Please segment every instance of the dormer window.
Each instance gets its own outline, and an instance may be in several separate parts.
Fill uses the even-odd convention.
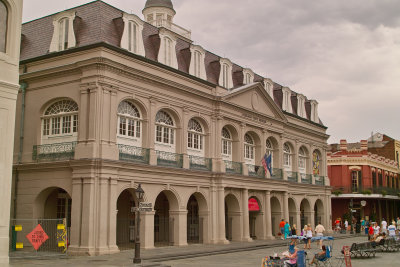
[[[303,118],[304,118],[308,117],[306,116],[305,103],[305,97],[303,95],[299,94],[297,96],[298,103],[297,104],[297,115]]]
[[[221,68],[219,80],[219,85],[228,89],[232,88],[233,87],[232,72],[232,64],[230,60],[229,59],[221,58],[220,60]]]
[[[161,41],[158,59],[159,62],[174,68],[178,68],[177,58],[175,49],[176,45],[176,37],[171,34],[170,34],[166,31],[161,29],[159,34],[160,36]]]
[[[291,95],[291,90],[289,88],[285,87],[283,87],[282,90],[283,94],[282,107],[283,110],[288,112],[292,113]]]
[[[202,79],[206,80],[206,73],[204,60],[205,58],[205,51],[201,47],[196,45],[192,45],[190,48],[191,54],[191,60],[190,64],[189,71],[190,74]]]
[[[0,26],[1,24],[0,31],[0,52],[6,52],[7,30],[8,12],[6,5],[1,1],[0,2]]]
[[[144,47],[142,35],[143,27],[143,21],[139,19],[136,15],[130,14],[123,14],[124,30],[122,35],[120,47],[126,49],[133,53],[143,56],[145,56],[145,52]]]
[[[318,102],[314,100],[312,100],[310,101],[311,107],[311,121],[318,123],[319,123],[318,110]]]
[[[54,28],[52,40],[49,50],[50,52],[61,51],[65,50],[72,47],[76,47],[76,40],[73,27],[73,22],[76,16],[75,11],[71,10],[69,11],[61,12],[53,17],[53,26]]]
[[[269,79],[264,79],[264,88],[266,91],[271,97],[272,99],[273,97],[273,82]]]
[[[254,79],[254,72],[252,70],[245,68],[247,69],[243,69],[243,75],[244,77],[243,84],[248,84],[253,83]]]

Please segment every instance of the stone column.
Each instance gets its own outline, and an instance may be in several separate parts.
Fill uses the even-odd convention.
[[[109,226],[108,227],[108,231],[109,241],[108,243],[110,252],[119,251],[118,247],[116,244],[117,221],[117,202],[118,198],[117,191],[117,181],[116,177],[114,178],[110,178],[109,181],[109,188],[110,194],[109,196],[110,200],[108,204],[109,213],[108,222]]]
[[[289,215],[288,198],[288,192],[284,192],[283,199],[283,212],[285,220],[289,221]]]
[[[181,210],[177,211],[169,211],[170,218],[172,218],[174,222],[174,227],[173,231],[174,235],[173,240],[174,246],[186,246],[188,245],[187,240],[187,210]]]
[[[249,234],[249,219],[248,200],[248,188],[247,190],[246,188],[242,190],[242,219],[243,231],[243,235],[242,240],[245,241],[252,241]]]
[[[183,168],[185,169],[189,169],[190,167],[190,160],[187,151],[187,134],[189,113],[187,109],[185,108],[183,108],[182,117],[182,125],[181,129],[182,133],[181,133],[183,138],[181,138],[181,140],[180,144],[181,150],[180,150],[183,155]]]
[[[69,250],[74,251],[78,251],[81,243],[81,228],[82,206],[83,183],[83,178],[72,178],[72,193],[71,200],[72,198],[71,219],[71,226],[70,241],[70,245]]]
[[[298,234],[299,236],[302,230],[301,221],[300,215],[301,215],[300,211],[296,211],[295,215],[296,217],[297,235]]]
[[[266,191],[265,196],[265,208],[266,226],[266,238],[269,239],[274,239],[274,237],[272,235],[272,227],[271,208],[271,202],[270,197],[271,199],[270,191]]]
[[[218,229],[217,227],[219,226],[218,221],[219,212],[218,211],[218,201],[219,201],[217,193],[217,189],[213,180],[211,183],[210,191],[211,193],[211,203],[210,201],[211,208],[210,213],[211,211],[211,225],[209,228],[211,231],[211,239],[210,243],[217,243],[218,241],[218,237],[217,232],[218,234]]]
[[[140,216],[141,222],[140,226],[141,230],[140,239],[141,244],[141,248],[145,249],[149,249],[154,248],[154,219],[155,211],[150,211],[152,212],[141,212]]]
[[[148,135],[148,146],[150,149],[149,164],[152,165],[157,165],[157,156],[155,150],[155,117],[157,112],[156,101],[155,99],[150,99],[149,102],[149,107],[148,128],[148,132],[147,137]]]
[[[309,214],[310,218],[310,222],[312,229],[314,229],[316,225],[314,225],[318,222],[315,222],[315,213],[312,209],[312,212],[311,210]]]
[[[223,186],[219,186],[218,190],[217,188],[218,202],[218,242],[221,243],[228,243],[230,242],[226,240],[225,231],[225,201],[224,188]]]

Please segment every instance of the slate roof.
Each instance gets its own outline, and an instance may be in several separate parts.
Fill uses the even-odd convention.
[[[151,7],[166,7],[172,9],[173,9],[173,5],[171,1],[172,0],[147,0],[145,4],[144,10],[145,9]]]
[[[70,9],[76,11],[76,17],[74,21],[74,30],[77,43],[75,47],[83,47],[100,43],[105,43],[119,48],[124,26],[122,16],[125,12],[106,3],[100,0],[98,0],[79,6]],[[53,33],[53,17],[57,13],[22,24],[21,52],[20,57],[21,62],[50,54],[56,54],[59,52],[49,52],[50,45]],[[150,60],[156,61],[160,47],[159,29],[151,24],[145,22],[142,35],[145,49],[145,57]],[[191,44],[186,38],[177,38],[176,52],[179,70],[185,73],[189,73],[189,69],[191,57],[189,48]],[[207,81],[217,86],[221,69],[220,62],[220,57],[208,51],[205,51],[205,65]],[[243,68],[233,62],[232,70],[233,88],[237,88],[243,86]],[[273,98],[278,107],[282,109],[282,85],[275,83],[273,85]],[[157,5],[162,5],[173,8],[171,0],[148,0],[145,7]],[[292,91],[292,103],[293,115],[297,117],[297,93]],[[308,120],[311,116],[311,106],[309,101],[306,97],[305,106]],[[254,82],[263,82],[264,78],[256,73],[254,76]],[[320,120],[320,125],[323,125]]]

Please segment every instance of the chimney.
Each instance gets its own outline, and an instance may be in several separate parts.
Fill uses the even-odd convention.
[[[347,141],[345,139],[341,139],[343,140],[340,140],[340,150],[343,151],[347,151]]]
[[[368,141],[366,140],[361,140],[361,151],[367,151],[368,149]]]

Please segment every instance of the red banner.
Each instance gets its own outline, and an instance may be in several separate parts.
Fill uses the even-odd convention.
[[[43,229],[39,223],[32,232],[28,233],[26,237],[30,242],[33,246],[35,250],[38,250],[41,245],[49,238],[48,236]]]
[[[248,202],[248,210],[251,211],[259,211],[260,209],[258,203],[258,201],[254,198],[250,198]]]

